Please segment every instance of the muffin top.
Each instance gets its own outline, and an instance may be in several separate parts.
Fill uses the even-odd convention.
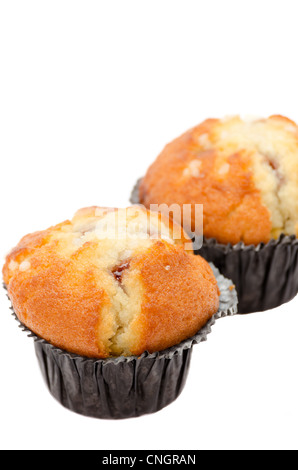
[[[80,210],[71,221],[67,221],[45,231],[27,235],[7,257],[3,270],[3,275],[14,310],[20,321],[36,334],[59,348],[84,356],[98,358],[125,355],[140,355],[145,351],[154,352],[170,347],[192,336],[217,312],[219,304],[219,294],[216,280],[208,263],[201,258],[185,250],[184,245],[189,239],[181,229],[160,214],[147,211],[140,207],[136,206],[125,209],[110,209],[94,207]]]
[[[237,116],[224,119],[210,119],[190,130],[166,146],[163,151],[149,169],[140,186],[139,198],[141,203],[149,208],[151,204],[193,204],[203,204],[204,216],[204,235],[208,238],[214,238],[219,242],[236,244],[241,241],[247,244],[267,243],[272,238],[277,239],[282,233],[288,235],[297,235],[298,231],[298,127],[293,121],[281,116],[272,116],[267,119],[244,120]],[[192,230],[196,231],[192,220]]]

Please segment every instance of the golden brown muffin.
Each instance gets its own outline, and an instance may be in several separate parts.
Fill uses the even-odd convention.
[[[267,119],[245,121],[238,117],[232,117],[221,120],[217,119],[210,119],[190,130],[166,146],[163,151],[149,169],[140,186],[140,202],[149,208],[151,204],[204,204],[204,235],[208,238],[216,238],[218,242],[235,244],[241,241],[247,244],[258,244],[280,236],[280,234],[293,235],[298,233],[298,128],[295,123],[282,116],[272,116]],[[196,230],[192,219],[192,231]]]
[[[174,239],[175,225],[159,214],[150,212],[137,206],[126,209],[87,208],[78,212],[73,219],[44,231],[26,236],[8,256],[3,271],[4,280],[16,314],[22,323],[39,336],[50,342],[55,346],[80,355],[97,358],[122,355],[139,355],[146,350],[153,352],[170,347],[195,334],[219,308],[219,298],[216,280],[209,266],[203,259],[185,251],[184,244],[189,238],[180,230],[180,238]]]

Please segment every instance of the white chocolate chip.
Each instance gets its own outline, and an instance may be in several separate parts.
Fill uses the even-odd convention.
[[[24,272],[30,269],[31,267],[31,265],[29,261],[25,261],[21,263],[19,268],[21,272]]]
[[[131,250],[125,250],[122,255],[121,258],[122,259],[128,259],[132,257],[133,253],[133,251]]]
[[[219,168],[218,173],[220,175],[224,175],[228,173],[230,169],[230,165],[227,163],[224,164]]]
[[[194,160],[189,163],[188,167],[186,167],[183,173],[183,176],[188,177],[193,177],[198,178],[200,175],[200,171],[202,164],[203,163],[199,160]]]
[[[19,266],[20,265],[16,262],[12,260],[9,265],[9,270],[11,271],[15,271]]]
[[[203,134],[201,134],[198,139],[199,144],[203,147],[208,147],[208,146],[210,143],[209,137],[207,133]]]
[[[73,241],[74,245],[79,248],[83,246],[84,242],[84,238],[86,237],[83,236],[79,238],[74,238]]]

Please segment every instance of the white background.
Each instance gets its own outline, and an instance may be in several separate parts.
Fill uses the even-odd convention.
[[[131,187],[167,142],[207,117],[220,117],[236,113],[266,116],[277,112],[298,121],[297,82],[298,3],[294,0],[204,1],[149,0],[27,1],[1,0],[0,5],[0,58],[1,258],[27,233],[42,229],[71,217],[78,208],[89,205],[127,206]],[[4,449],[247,449],[298,449],[298,340],[297,300],[274,311],[219,320],[207,342],[195,347],[190,376],[183,394],[175,403],[157,414],[128,421],[99,421],[78,416],[62,408],[47,392],[35,360],[33,345],[9,314],[8,303],[3,292],[0,298],[0,362],[0,446]]]

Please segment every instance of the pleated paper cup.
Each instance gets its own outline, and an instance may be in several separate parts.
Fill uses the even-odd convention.
[[[297,295],[298,289],[298,239],[294,236],[289,236],[281,235],[278,240],[272,240],[266,244],[261,244],[257,246],[248,246],[243,243],[235,245],[223,245],[218,243],[213,239],[205,239],[202,248],[196,252],[208,261],[214,263],[224,275],[232,279],[235,284],[238,293],[239,301],[239,313],[250,313],[272,309],[290,301]]]
[[[237,294],[232,282],[222,276],[216,268],[212,265],[221,293],[219,310],[195,336],[182,342],[178,345],[163,351],[150,354],[146,352],[139,356],[110,358],[106,359],[92,359],[69,353],[58,348],[36,335],[20,323],[20,327],[34,339],[35,349],[41,370],[49,391],[60,404],[72,411],[89,417],[105,419],[122,419],[136,417],[150,413],[155,413],[173,402],[183,390],[188,374],[193,346],[206,340],[216,319],[229,315],[234,315],[237,311]]]

